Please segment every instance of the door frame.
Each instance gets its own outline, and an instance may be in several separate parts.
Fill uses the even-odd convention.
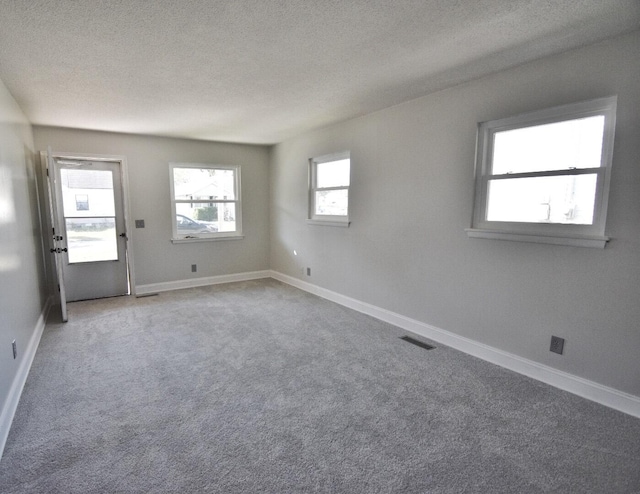
[[[115,162],[119,164],[124,214],[124,218],[126,238],[126,262],[128,271],[129,285],[129,295],[136,296],[135,270],[134,267],[133,244],[131,233],[134,222],[131,216],[130,201],[130,191],[127,160],[126,156],[122,155],[111,155],[87,153],[59,152],[52,151],[51,154],[52,159]],[[40,154],[45,176],[48,172],[47,151],[41,151]],[[44,201],[46,209],[50,209],[49,201]],[[52,242],[52,235],[48,234],[49,244]],[[54,269],[53,275],[57,280],[58,276]],[[59,296],[56,292],[55,296]],[[46,177],[50,179],[53,177]]]

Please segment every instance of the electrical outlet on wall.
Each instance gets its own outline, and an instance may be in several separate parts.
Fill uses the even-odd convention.
[[[556,336],[552,336],[551,339],[550,351],[559,354],[563,354],[564,341],[566,341],[564,339]]]
[[[312,268],[308,267],[306,269],[306,274],[307,276],[311,276],[311,269]]]
[[[192,264],[191,267],[191,272],[197,272],[197,266],[196,264]]]

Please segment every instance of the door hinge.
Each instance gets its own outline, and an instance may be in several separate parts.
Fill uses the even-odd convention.
[[[58,283],[57,287],[59,292],[60,292],[60,286]]]

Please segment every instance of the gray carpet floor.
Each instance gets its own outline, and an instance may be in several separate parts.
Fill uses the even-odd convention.
[[[48,322],[23,393],[0,466],[0,493],[124,493],[128,492],[297,493],[640,493],[640,419],[628,416],[437,344],[429,351],[400,339],[405,331],[270,279],[169,292],[146,298],[127,297],[74,303],[69,305],[69,323]]]

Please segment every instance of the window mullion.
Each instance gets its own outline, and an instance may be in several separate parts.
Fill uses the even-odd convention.
[[[329,187],[317,188],[313,189],[316,191],[325,191],[342,190],[346,190],[350,187],[346,186],[337,186],[333,187]]]
[[[511,179],[520,178],[529,178],[553,176],[571,176],[587,174],[600,174],[604,173],[604,167],[596,167],[598,168],[570,169],[556,170],[536,172],[507,173],[505,174],[487,175],[487,178],[491,180]]]

